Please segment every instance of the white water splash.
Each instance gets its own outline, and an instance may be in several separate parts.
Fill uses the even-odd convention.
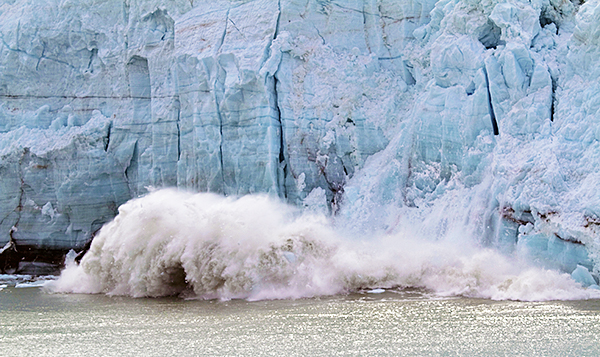
[[[70,263],[57,281],[44,287],[51,292],[95,293],[149,297],[176,295],[188,298],[219,299],[243,298],[252,300],[294,298],[343,293],[365,289],[376,289],[396,287],[418,287],[430,290],[440,295],[458,295],[499,299],[540,300],[561,299],[582,299],[600,296],[599,292],[582,288],[566,274],[531,267],[502,255],[494,250],[480,248],[470,240],[432,240],[414,236],[410,225],[396,233],[361,239],[342,235],[326,216],[305,213],[266,196],[249,196],[230,198],[204,193],[192,194],[165,188],[120,206],[119,215],[99,232],[80,264]]]

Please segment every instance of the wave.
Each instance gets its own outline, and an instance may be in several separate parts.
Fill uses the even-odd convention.
[[[456,241],[423,239],[406,232],[365,237],[352,237],[325,215],[305,212],[264,195],[250,195],[238,198],[226,197],[208,193],[192,193],[163,189],[130,201],[119,208],[119,213],[113,221],[105,225],[94,239],[89,250],[79,264],[70,261],[58,280],[46,284],[44,288],[51,292],[103,294],[142,297],[179,296],[185,298],[212,299],[244,299],[253,300],[298,298],[345,293],[364,290],[399,287],[415,287],[427,289],[439,295],[524,300],[583,299],[600,297],[600,292],[583,288],[566,274],[534,267],[489,248],[483,248],[468,240]]]

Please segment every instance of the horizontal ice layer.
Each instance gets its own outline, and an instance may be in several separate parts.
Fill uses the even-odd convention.
[[[147,186],[170,186],[235,195],[264,191],[299,205],[336,212],[341,226],[367,231],[382,230],[393,234],[402,224],[422,227],[418,234],[437,237],[462,232],[472,239],[571,273],[579,263],[597,277],[600,221],[598,123],[600,2],[592,0],[580,5],[558,0],[521,1],[395,0],[312,1],[272,0],[196,2],[184,1],[93,1],[52,3],[22,0],[0,5],[0,136],[2,184],[0,247],[13,237],[17,244],[31,244],[60,249],[83,246],[102,223],[111,220],[120,204],[147,191]]]

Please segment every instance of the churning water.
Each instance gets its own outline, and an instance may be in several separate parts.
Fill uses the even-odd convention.
[[[233,198],[204,193],[195,194],[165,189],[131,201],[120,207],[118,217],[102,228],[79,265],[70,263],[58,281],[46,287],[51,292],[94,293],[140,297],[179,296],[185,298],[230,300],[239,299],[255,300],[299,298],[349,293],[367,289],[405,287],[424,288],[443,296],[463,296],[497,299],[529,300],[582,299],[600,297],[600,291],[583,288],[566,274],[537,267],[480,245],[469,229],[460,224],[445,229],[445,235],[415,231],[416,220],[398,223],[398,229],[390,233],[354,235],[345,230],[342,223],[336,222],[322,214],[307,213],[266,196],[248,196]],[[456,213],[444,211],[431,215],[444,220]],[[429,223],[434,229],[440,225]]]

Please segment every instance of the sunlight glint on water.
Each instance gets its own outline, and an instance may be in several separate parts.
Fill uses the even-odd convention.
[[[0,292],[0,332],[0,355],[23,356],[57,355],[68,356],[94,355],[115,356],[133,356],[144,350],[148,356],[180,355],[311,356],[352,355],[356,356],[445,355],[491,356],[498,355],[592,356],[600,353],[597,337],[600,333],[600,300],[541,302],[517,302],[459,298],[439,299],[429,297],[421,291],[388,291],[382,294],[356,294],[326,298],[248,302],[243,300],[223,301],[188,301],[174,298],[136,299],[100,295],[46,294],[35,288],[21,289],[7,288]]]

